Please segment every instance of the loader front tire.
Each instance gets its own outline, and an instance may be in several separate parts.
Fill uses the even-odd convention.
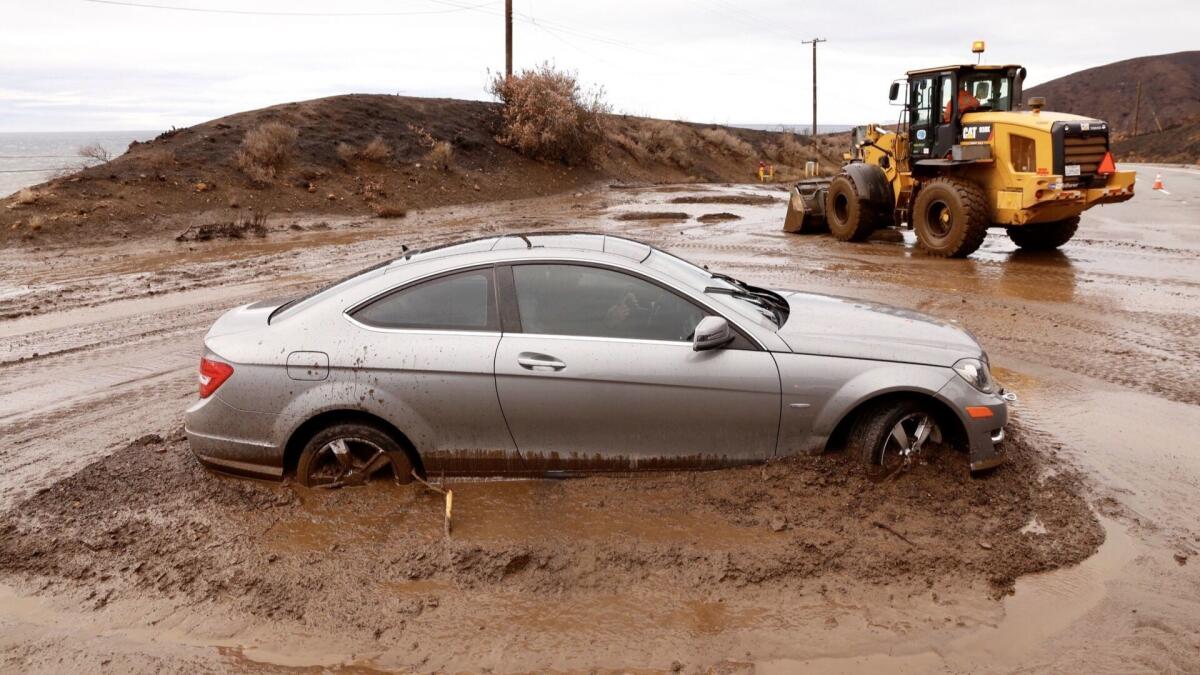
[[[1051,250],[1059,248],[1065,244],[1073,237],[1077,230],[1080,222],[1079,215],[1059,221],[1007,228],[1007,233],[1010,239],[1019,247],[1026,250]]]
[[[827,192],[825,214],[830,232],[838,239],[844,241],[860,242],[866,240],[875,229],[878,223],[878,212],[859,193],[852,178],[844,173],[832,179]]]
[[[970,255],[982,245],[990,225],[990,216],[987,195],[981,186],[969,180],[950,176],[931,179],[918,193],[913,208],[912,220],[919,244],[931,255],[938,257],[962,258]]]

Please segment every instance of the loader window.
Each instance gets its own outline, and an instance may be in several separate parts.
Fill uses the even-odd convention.
[[[933,92],[933,78],[925,77],[912,82],[910,100],[913,107],[911,120],[910,124],[914,126],[927,126],[932,122],[934,109]]]
[[[975,72],[963,76],[962,80],[964,89],[980,102],[977,110],[990,111],[1010,111],[1012,107],[1010,88],[1010,78],[1004,73]]]
[[[1012,168],[1016,172],[1027,172],[1031,173],[1036,171],[1036,148],[1035,141],[1029,138],[1014,134],[1010,136],[1010,147]]]

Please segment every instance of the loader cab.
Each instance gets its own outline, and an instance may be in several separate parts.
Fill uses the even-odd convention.
[[[1015,65],[997,66],[965,65],[911,71],[907,73],[907,95],[905,103],[911,160],[949,160],[952,148],[963,140],[962,114],[980,111],[1012,111],[1020,104],[1025,68]],[[893,86],[891,99],[899,99],[899,86]]]

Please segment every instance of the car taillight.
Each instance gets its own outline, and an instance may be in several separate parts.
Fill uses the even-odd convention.
[[[233,367],[228,364],[202,357],[199,369],[199,398],[206,398],[219,388],[234,372]]]

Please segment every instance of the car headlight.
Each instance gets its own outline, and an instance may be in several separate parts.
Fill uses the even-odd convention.
[[[953,368],[956,373],[975,388],[984,393],[994,393],[996,386],[986,360],[975,358],[964,358],[955,363]]]

